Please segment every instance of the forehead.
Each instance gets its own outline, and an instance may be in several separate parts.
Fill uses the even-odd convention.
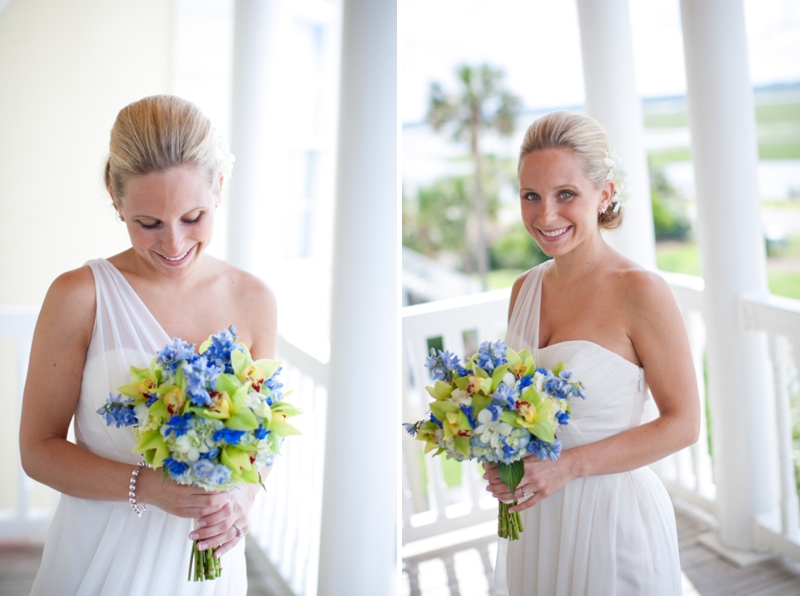
[[[183,165],[161,171],[132,176],[127,180],[122,203],[130,213],[156,216],[176,213],[181,215],[193,209],[205,207],[215,199],[209,183],[197,167],[190,165]]]
[[[521,188],[535,188],[541,186],[559,186],[567,184],[578,186],[591,183],[585,174],[577,157],[572,151],[565,149],[545,149],[532,152],[522,157],[519,166],[519,180]]]

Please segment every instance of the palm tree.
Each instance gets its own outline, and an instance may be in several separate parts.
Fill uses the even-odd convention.
[[[502,136],[509,136],[514,132],[516,119],[520,106],[520,99],[502,86],[504,72],[484,64],[476,67],[462,65],[456,68],[457,77],[461,85],[456,92],[446,93],[439,82],[432,82],[430,90],[430,98],[427,120],[437,132],[445,128],[452,128],[454,140],[468,143],[474,167],[473,180],[473,210],[476,223],[476,256],[478,271],[485,290],[487,285],[488,253],[484,228],[486,213],[483,189],[483,157],[479,146],[486,131],[495,131]]]

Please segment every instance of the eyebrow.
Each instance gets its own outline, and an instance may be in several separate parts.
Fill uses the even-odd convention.
[[[204,206],[200,206],[190,210],[179,217],[184,218],[189,215],[199,211],[207,209],[208,208]],[[132,217],[139,218],[146,218],[161,221],[160,218],[151,215],[141,214],[137,214]]]

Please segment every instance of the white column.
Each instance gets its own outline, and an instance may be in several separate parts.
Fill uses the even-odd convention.
[[[276,154],[279,150],[274,122],[277,106],[272,88],[275,77],[273,65],[278,50],[277,17],[280,10],[280,0],[235,0],[233,84],[230,145],[236,159],[230,185],[230,198],[228,224],[228,259],[232,264],[254,273],[265,275],[262,264],[269,261],[263,256],[269,254],[265,239],[269,234],[265,228],[275,219],[270,217],[266,205],[268,197],[275,195],[275,183],[281,176],[270,176],[270,172],[276,172]]]
[[[630,198],[624,207],[624,221],[621,227],[614,231],[605,232],[607,241],[617,250],[646,268],[656,269],[655,242],[648,171],[644,140],[642,107],[636,84],[630,14],[628,0],[577,0],[586,98],[586,113],[606,127],[611,141],[622,161],[627,162],[630,176]]]
[[[324,596],[393,594],[396,590],[397,473],[398,391],[397,316],[400,296],[396,278],[398,261],[397,210],[396,19],[396,3],[391,0],[343,0],[343,12],[337,194],[333,266],[331,348],[318,594]]]
[[[691,150],[697,190],[697,228],[704,288],[704,316],[708,341],[708,369],[714,464],[721,541],[726,546],[741,550],[754,549],[753,517],[776,507],[775,479],[769,442],[775,438],[768,432],[771,408],[766,338],[754,332],[743,333],[737,321],[736,296],[746,292],[767,292],[764,240],[760,228],[760,210],[757,179],[757,144],[753,95],[749,75],[743,0],[680,0],[686,66],[688,111],[692,142]],[[754,422],[754,416],[764,419],[763,425]]]

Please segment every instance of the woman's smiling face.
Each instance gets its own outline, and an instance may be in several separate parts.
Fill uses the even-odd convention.
[[[596,188],[584,173],[574,153],[565,149],[546,149],[535,151],[524,156],[520,161],[519,174],[522,219],[527,230],[546,255],[553,257],[564,255],[589,238],[599,237],[598,210],[607,206],[613,193],[613,184],[607,181],[600,190]]]
[[[117,204],[119,212],[126,223],[134,251],[147,265],[171,278],[183,277],[191,270],[212,238],[214,210],[219,197],[194,165],[182,165],[165,170],[131,177],[126,183],[124,196]]]

